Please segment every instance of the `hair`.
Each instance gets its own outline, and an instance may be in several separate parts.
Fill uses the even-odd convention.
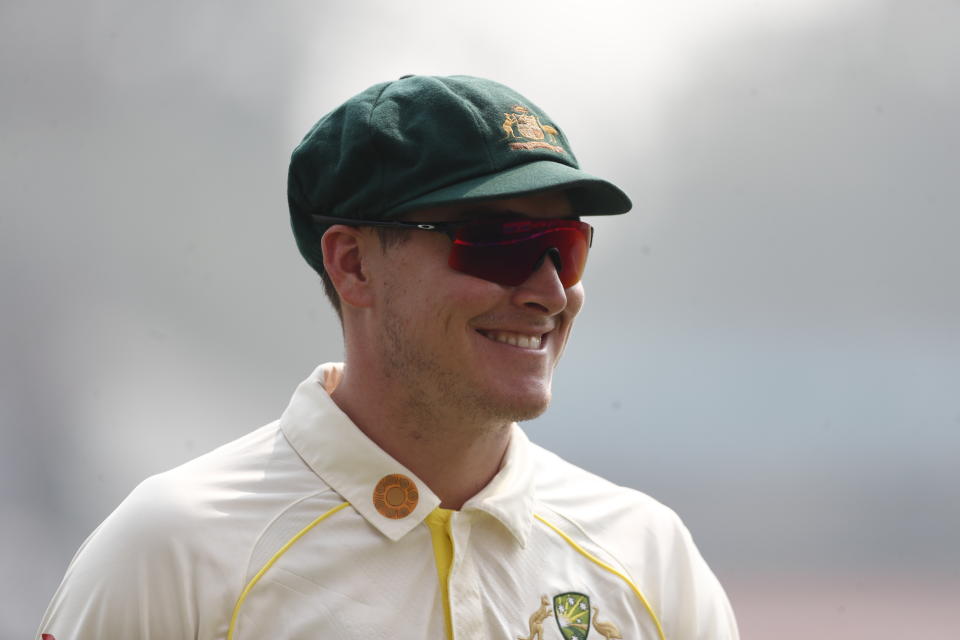
[[[410,230],[404,229],[381,227],[374,227],[379,240],[381,251],[385,253],[392,248],[406,243],[409,238]],[[319,274],[321,278],[325,294],[335,311],[341,323],[343,322],[342,307],[340,297],[328,273],[323,269]],[[326,232],[326,228],[321,235]]]

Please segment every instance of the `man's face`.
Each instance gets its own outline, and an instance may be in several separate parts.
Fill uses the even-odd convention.
[[[410,402],[423,403],[425,412],[435,402],[470,419],[508,421],[530,419],[542,413],[549,403],[553,370],[562,352],[575,318],[583,303],[584,294],[581,282],[564,289],[549,258],[524,282],[517,286],[505,286],[454,270],[447,265],[452,241],[441,233],[411,231],[408,240],[372,257],[373,284],[377,300],[373,310],[379,338],[375,346],[386,370],[411,390]],[[571,206],[563,193],[547,193],[475,204],[439,207],[410,213],[404,219],[430,222],[468,219],[476,216],[507,215],[546,218],[571,217]]]

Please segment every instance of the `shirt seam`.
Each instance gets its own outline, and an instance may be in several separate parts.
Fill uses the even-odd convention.
[[[236,623],[239,619],[239,611],[246,597],[262,576],[285,552],[303,536],[329,517],[350,506],[349,502],[345,501],[327,510],[313,520],[280,547],[253,577],[246,581],[238,596],[230,615],[227,633],[227,640],[232,640],[236,627]],[[298,504],[308,496],[289,505]]]
[[[622,572],[613,566],[603,561],[572,538],[568,533],[538,514],[534,514],[535,518],[539,520],[548,528],[558,535],[579,553],[598,566],[623,580],[634,594],[640,601],[653,622],[660,640],[667,640],[659,617],[646,596],[633,579],[626,571]],[[558,513],[554,512],[559,517],[567,519]],[[587,540],[592,541],[592,537],[587,535]]]
[[[608,548],[588,533],[578,521],[548,505],[540,503],[540,507],[561,518],[572,526],[592,544],[606,555],[611,561],[615,562],[621,571],[635,584],[639,584],[624,562]]]
[[[234,592],[238,595],[241,593],[251,578],[251,567],[254,554],[260,543],[269,529],[285,515],[297,506],[310,499],[322,496],[326,493],[331,493],[342,500],[345,500],[338,493],[328,486],[327,488],[307,494],[289,503],[274,514],[274,516],[267,521],[260,530],[250,546],[247,559],[244,570],[242,574],[239,589]]]

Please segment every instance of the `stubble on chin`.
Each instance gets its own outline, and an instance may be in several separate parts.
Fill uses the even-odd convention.
[[[512,402],[481,390],[465,377],[463,370],[455,366],[445,366],[439,354],[432,354],[422,348],[415,329],[407,319],[390,313],[385,319],[379,347],[385,368],[383,375],[395,383],[394,388],[403,390],[401,405],[407,416],[424,427],[438,424],[438,417],[454,415],[459,417],[462,425],[485,432],[497,430],[510,423],[530,420],[541,415],[549,404],[550,392],[548,387],[544,399],[533,401],[517,398]],[[432,434],[420,432],[420,437],[428,437]],[[449,436],[448,425],[442,435]]]

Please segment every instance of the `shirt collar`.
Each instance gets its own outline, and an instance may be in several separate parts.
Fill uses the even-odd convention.
[[[483,511],[501,522],[517,540],[524,547],[533,523],[534,483],[533,466],[531,462],[530,443],[526,435],[515,422],[512,427],[511,438],[500,469],[491,481],[479,492],[464,504],[461,511]]]
[[[398,540],[417,525],[440,504],[440,499],[415,475],[369,439],[332,400],[329,395],[341,380],[343,364],[329,363],[320,366],[298,386],[287,408],[280,417],[280,427],[288,441],[311,469],[334,490],[342,496],[372,525],[392,540]],[[532,526],[534,476],[529,441],[521,429],[514,423],[509,444],[500,469],[490,483],[463,505],[462,512],[474,510],[485,512],[503,524],[523,546]],[[391,475],[404,475],[415,484],[418,495],[416,507],[406,517],[394,519],[382,515],[373,503],[374,490],[382,479]]]
[[[440,504],[440,499],[415,475],[377,446],[342,412],[329,395],[339,382],[342,374],[342,364],[325,364],[318,368],[298,386],[287,408],[280,418],[280,427],[291,445],[318,476],[345,499],[372,525],[392,540],[398,540],[417,525]],[[396,474],[406,476],[415,483],[418,496],[416,507],[404,518],[389,518],[377,511],[373,501],[374,491],[381,479]]]

